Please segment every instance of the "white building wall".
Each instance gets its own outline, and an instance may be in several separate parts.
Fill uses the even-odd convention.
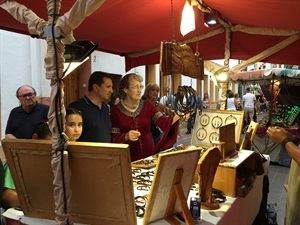
[[[182,86],[191,86],[195,91],[197,88],[197,80],[193,78],[185,76],[182,76]]]
[[[92,66],[91,70],[92,72],[96,71],[100,71],[117,74],[121,74],[121,75],[125,74],[125,62],[124,57],[118,56],[113,54],[101,52],[99,51],[94,51],[91,56]]]
[[[92,62],[91,69],[92,72],[96,71],[100,71],[117,74],[124,75],[130,73],[136,73],[140,75],[144,78],[143,84],[145,85],[145,75],[146,69],[145,71],[145,66],[142,66],[134,68],[129,71],[125,72],[125,58],[120,56],[108,53],[98,51],[94,51],[91,55]]]
[[[0,84],[1,104],[1,139],[4,138],[6,123],[11,109],[19,105],[19,101],[15,96],[17,88],[25,83],[32,86],[36,89],[38,96],[44,97],[44,96],[48,97],[50,93],[50,82],[45,77],[45,71],[43,65],[43,57],[41,57],[43,50],[43,41],[35,39],[33,39],[26,35],[22,35],[11,32],[0,30],[0,78],[1,86]]]

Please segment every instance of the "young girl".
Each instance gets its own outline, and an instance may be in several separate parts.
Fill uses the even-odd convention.
[[[66,111],[66,120],[65,129],[65,133],[69,141],[75,141],[80,137],[82,133],[83,127],[82,128],[83,120],[82,113],[78,110],[74,108],[67,108]]]

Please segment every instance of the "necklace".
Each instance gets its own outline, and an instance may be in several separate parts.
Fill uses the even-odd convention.
[[[122,100],[123,105],[127,106],[126,107],[131,109],[134,110],[138,107],[139,103],[139,101],[131,106],[125,103],[127,102],[123,101]]]

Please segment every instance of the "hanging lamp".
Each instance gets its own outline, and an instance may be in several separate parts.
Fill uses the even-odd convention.
[[[182,13],[182,15],[180,29],[181,34],[184,36],[190,32],[194,30],[195,30],[195,16],[192,4],[191,3],[189,0],[186,0]]]

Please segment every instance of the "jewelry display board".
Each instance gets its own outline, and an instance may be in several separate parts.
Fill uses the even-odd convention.
[[[193,150],[184,150],[176,152],[165,153],[159,154],[153,181],[150,191],[149,200],[147,204],[143,221],[143,225],[146,225],[157,220],[166,219],[173,224],[172,219],[177,213],[182,212],[185,216],[187,222],[192,219],[187,206],[187,199],[199,159],[200,155],[200,149],[195,149]]]
[[[104,224],[107,225],[137,225],[135,210],[132,177],[129,148],[127,144],[90,143],[80,142],[73,142],[68,145],[68,154],[71,177],[70,186],[72,191],[71,206],[71,215],[75,222],[94,225]],[[12,139],[3,139],[2,144],[4,151],[16,188],[21,204],[22,210],[25,216],[52,220],[55,218],[54,209],[53,186],[53,173],[51,169],[52,145],[51,141]]]
[[[219,141],[219,128],[224,125],[227,125],[231,123],[235,123],[235,139],[236,143],[240,143],[241,134],[244,118],[244,111],[223,110],[203,109],[201,115],[198,109],[194,125],[191,141],[191,145],[197,145],[210,147],[214,145],[212,144]]]

